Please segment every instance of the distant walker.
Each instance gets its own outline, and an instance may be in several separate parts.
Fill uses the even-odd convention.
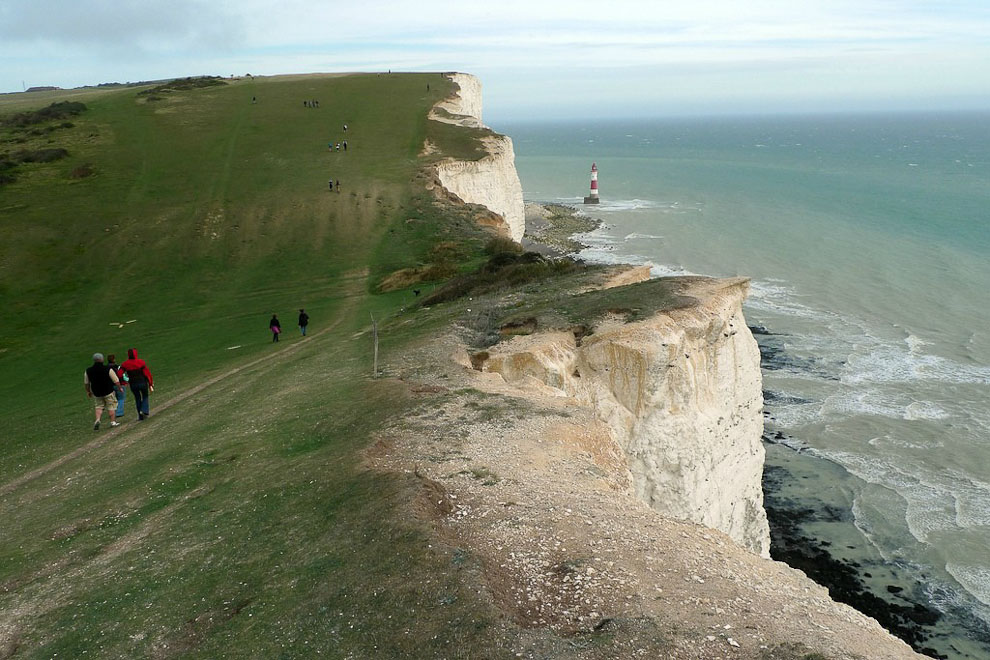
[[[596,164],[592,163],[591,172],[590,192],[589,196],[584,197],[584,204],[600,204],[598,185],[598,172]]]

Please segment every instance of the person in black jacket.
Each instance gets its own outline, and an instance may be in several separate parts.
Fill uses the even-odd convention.
[[[93,365],[86,369],[84,373],[84,386],[88,397],[95,399],[95,416],[94,431],[100,428],[103,409],[107,408],[111,422],[111,427],[116,427],[120,425],[116,420],[116,410],[117,402],[114,391],[119,381],[115,372],[104,363],[104,356],[100,353],[94,353],[93,358]]]
[[[308,314],[305,313],[304,309],[300,309],[299,312],[298,325],[300,329],[302,336],[306,336],[307,327],[309,318]]]

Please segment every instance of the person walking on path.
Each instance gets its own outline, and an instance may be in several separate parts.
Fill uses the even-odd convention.
[[[100,353],[94,353],[93,358],[93,364],[84,371],[84,386],[88,397],[95,399],[95,415],[94,430],[99,430],[102,416],[103,409],[107,408],[111,422],[111,427],[116,427],[120,425],[116,420],[116,411],[117,403],[114,390],[118,383],[117,374],[104,363],[104,356]]]
[[[269,325],[273,336],[272,342],[279,342],[279,336],[281,332],[280,322],[279,321],[276,314],[273,313],[273,315]]]
[[[116,362],[115,354],[111,354],[107,356],[108,367],[117,375],[118,381],[114,391],[117,400],[117,404],[115,414],[116,418],[122,418],[125,414],[126,389],[127,379],[126,372]]]
[[[121,366],[127,376],[130,388],[134,398],[139,421],[142,421],[150,415],[150,406],[149,399],[150,393],[154,391],[153,378],[144,360],[139,358],[136,348],[129,348],[128,353],[128,359],[123,362]]]
[[[306,336],[306,332],[308,324],[309,318],[308,314],[303,310],[305,309],[300,309],[299,312],[298,323],[302,336]]]

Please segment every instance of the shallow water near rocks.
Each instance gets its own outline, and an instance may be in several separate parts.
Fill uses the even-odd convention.
[[[920,115],[717,119],[495,126],[513,138],[526,200],[571,203],[605,222],[584,238],[583,258],[603,262],[651,263],[655,275],[690,273],[754,278],[745,312],[762,348],[770,445],[768,467],[785,469],[772,488],[795,509],[844,511],[839,520],[803,519],[796,522],[804,536],[822,542],[838,562],[856,562],[861,581],[880,597],[899,605],[906,595],[942,613],[924,645],[950,658],[990,657],[985,640],[990,619],[990,241],[990,114]],[[583,207],[592,161],[598,163],[601,206]]]

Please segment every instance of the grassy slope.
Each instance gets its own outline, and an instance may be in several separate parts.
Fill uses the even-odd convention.
[[[424,522],[407,517],[403,506],[419,488],[415,478],[388,478],[363,471],[359,455],[383,418],[417,404],[392,383],[367,379],[371,349],[364,331],[370,314],[389,315],[410,294],[371,295],[377,275],[419,262],[437,238],[474,238],[463,218],[440,214],[416,185],[420,148],[428,131],[426,109],[449,89],[436,75],[263,78],[175,95],[157,103],[139,103],[133,89],[101,91],[82,97],[91,110],[51,141],[70,150],[70,160],[22,169],[17,183],[0,189],[0,288],[6,308],[0,323],[0,410],[5,424],[0,454],[0,658],[16,649],[16,657],[171,657],[310,657],[315,647],[332,657],[502,655],[504,625],[470,586],[471,560],[429,547]],[[157,377],[150,421],[140,425],[130,416],[121,432],[94,434],[80,376],[93,350],[123,354],[130,344],[139,347]],[[313,336],[301,341],[291,329],[298,306],[309,309]],[[266,327],[271,312],[280,312],[287,340],[273,348]],[[65,174],[82,162],[92,163],[97,176],[72,182]],[[349,153],[327,153],[326,141],[341,139],[346,121]],[[395,331],[382,347],[385,355],[412,338]],[[17,96],[0,99],[0,113],[22,109]],[[186,397],[195,387],[235,368],[238,372]],[[343,193],[325,191],[328,176],[343,180]],[[321,109],[303,108],[308,98],[320,99]]]

